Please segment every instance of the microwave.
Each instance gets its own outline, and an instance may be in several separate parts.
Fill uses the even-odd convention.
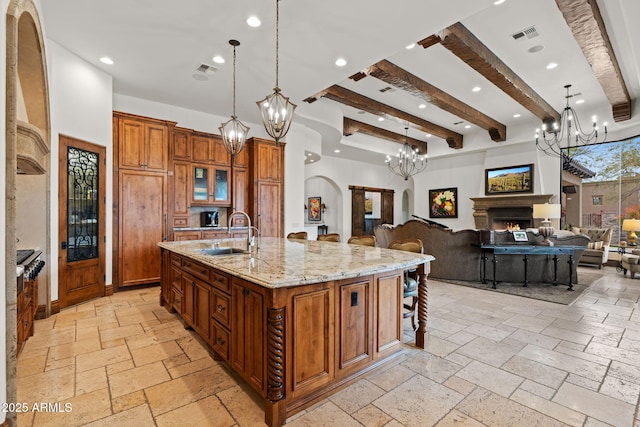
[[[219,224],[219,213],[216,211],[208,211],[206,212],[201,212],[200,217],[200,223],[201,227],[217,227]]]

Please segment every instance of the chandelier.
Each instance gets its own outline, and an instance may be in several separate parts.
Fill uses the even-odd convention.
[[[402,177],[406,181],[410,177],[421,172],[426,168],[428,159],[426,154],[423,156],[419,155],[418,148],[408,144],[408,127],[405,127],[406,136],[404,144],[399,149],[395,157],[387,156],[385,162],[388,166],[390,171],[395,174]]]
[[[279,0],[276,0],[276,76],[275,87],[272,94],[268,95],[265,99],[257,102],[263,124],[267,133],[274,139],[277,146],[281,139],[285,137],[292,122],[293,115],[296,105],[290,102],[288,97],[285,97],[281,92],[278,79],[279,67]]]
[[[232,161],[235,156],[241,152],[244,147],[249,129],[249,127],[245,126],[236,116],[236,47],[240,45],[240,42],[236,40],[229,40],[229,44],[233,46],[233,112],[230,120],[224,123],[219,127],[222,137],[225,149],[232,157]]]
[[[584,131],[581,126],[577,115],[574,109],[569,106],[569,99],[575,95],[568,93],[571,85],[569,84],[564,86],[566,90],[566,106],[562,112],[559,123],[555,121],[550,127],[543,123],[541,130],[536,128],[536,147],[541,151],[550,156],[557,157],[562,157],[562,149],[568,149],[586,145],[593,144],[605,141],[607,136],[607,123],[603,122],[604,130],[604,134],[602,140],[598,142],[598,127],[596,115],[592,117],[592,125],[588,132]]]

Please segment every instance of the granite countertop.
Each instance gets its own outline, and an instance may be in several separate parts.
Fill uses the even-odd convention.
[[[202,249],[213,248],[216,243],[219,247],[233,247],[246,249],[246,239],[228,239],[164,242],[158,243],[160,247],[190,258],[235,276],[269,288],[275,288],[309,284],[356,277],[400,269],[413,267],[426,261],[434,261],[434,256],[389,249],[331,242],[266,237],[260,239],[260,250],[253,249],[252,253],[212,256],[201,253]]]

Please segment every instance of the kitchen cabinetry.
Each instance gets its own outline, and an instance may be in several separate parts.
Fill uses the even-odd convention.
[[[230,206],[230,188],[229,183],[230,171],[230,167],[222,166],[209,166],[201,164],[193,164],[190,182],[191,193],[190,202],[192,206]]]
[[[247,145],[249,152],[249,196],[249,214],[260,230],[261,236],[270,237],[282,237],[283,231],[283,216],[284,202],[283,193],[284,173],[283,169],[284,159],[284,148],[283,144],[276,146],[275,142],[256,138],[250,138]]]
[[[118,164],[120,168],[126,168],[153,171],[166,171],[168,163],[168,130],[166,125],[161,122],[148,120],[142,120],[138,118],[121,117],[119,120],[119,147]]]
[[[172,158],[175,160],[180,160],[187,161],[191,160],[191,152],[192,148],[191,141],[191,132],[189,129],[175,128],[172,133],[171,139],[172,141],[172,148],[171,146]]]
[[[183,309],[182,314],[183,318],[201,337],[207,341],[210,339],[210,324],[211,294],[211,286],[204,282],[194,277],[187,274],[183,274],[182,279],[183,303]]]
[[[34,332],[34,320],[37,307],[37,300],[38,278],[31,280],[23,280],[22,287],[18,283],[17,304],[17,354],[19,354],[25,342]]]
[[[220,239],[231,237],[241,237],[234,234],[236,233],[244,233],[245,237],[247,232],[243,230],[233,230],[230,237],[227,227],[223,229],[211,230],[174,230],[174,236],[173,240],[176,241],[197,240],[201,240]]]
[[[226,151],[222,138],[218,135],[206,134],[199,134],[195,133],[191,135],[192,157],[192,161],[199,163],[212,163],[229,166],[230,164],[231,158],[230,154]]]
[[[189,195],[189,179],[191,171],[190,163],[178,162],[174,162],[173,167],[173,177],[170,181],[172,208],[172,221],[173,227],[187,227],[189,224],[189,208],[190,204]]]

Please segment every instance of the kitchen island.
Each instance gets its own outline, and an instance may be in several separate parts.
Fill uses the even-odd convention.
[[[270,426],[282,426],[287,418],[372,371],[402,356],[402,334],[403,271],[417,267],[419,288],[417,315],[416,346],[425,348],[427,310],[427,276],[433,256],[379,248],[330,242],[263,238],[250,254],[246,249],[246,239],[203,240],[159,243],[162,250],[162,281],[161,304],[175,312],[206,341],[215,353],[243,377],[264,398],[265,422]],[[225,255],[210,254],[235,250]]]

